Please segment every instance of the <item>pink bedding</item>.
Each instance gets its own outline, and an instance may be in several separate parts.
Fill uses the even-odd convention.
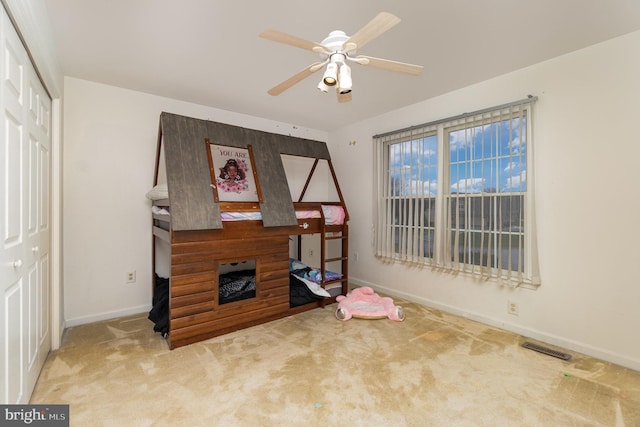
[[[326,225],[336,225],[343,224],[345,215],[342,207],[333,205],[322,205],[322,208],[325,219]],[[261,212],[222,212],[221,217],[223,221],[262,220]],[[296,219],[320,218],[322,217],[320,212],[316,210],[296,211]]]

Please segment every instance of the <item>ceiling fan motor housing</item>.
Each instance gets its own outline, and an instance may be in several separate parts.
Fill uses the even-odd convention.
[[[331,32],[330,32],[329,36],[320,43],[330,52],[342,52],[344,49],[344,44],[350,37],[346,35],[344,31],[336,30]],[[328,56],[325,54],[320,53],[321,57],[325,60]]]

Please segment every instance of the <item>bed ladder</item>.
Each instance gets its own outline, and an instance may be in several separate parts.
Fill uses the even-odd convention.
[[[321,243],[320,262],[321,278],[322,276],[321,286],[326,289],[334,289],[336,284],[340,284],[340,294],[345,296],[348,291],[348,226],[346,223],[339,226],[326,226],[323,219],[323,224],[320,235]],[[335,257],[327,258],[327,242],[337,240],[341,240],[340,247],[339,256]],[[339,279],[326,279],[326,270],[333,271],[337,269],[326,266],[340,262],[340,271],[342,275]],[[322,306],[325,305],[323,300]]]
[[[333,284],[340,283],[340,294],[346,295],[348,291],[348,226],[349,216],[333,165],[330,159],[326,159],[339,200],[338,204],[343,208],[345,216],[343,225],[326,225],[324,214],[320,206],[320,212],[322,217],[321,236],[321,244],[320,267],[322,279],[320,283],[323,288],[334,289]],[[327,241],[341,240],[341,245],[340,256],[331,258],[327,258]],[[339,279],[326,280],[326,270],[333,271],[327,268],[327,264],[340,262],[341,267],[340,271],[342,275]],[[299,197],[298,202],[302,202],[307,189],[320,159],[316,158],[313,164],[303,188]],[[298,258],[301,259],[301,236],[298,236]],[[322,300],[321,307],[325,306],[327,300]]]

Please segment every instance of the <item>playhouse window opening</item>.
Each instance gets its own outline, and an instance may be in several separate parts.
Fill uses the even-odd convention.
[[[219,304],[225,304],[257,297],[256,296],[256,260],[244,260],[241,261],[223,264],[219,265],[218,289],[219,297]]]

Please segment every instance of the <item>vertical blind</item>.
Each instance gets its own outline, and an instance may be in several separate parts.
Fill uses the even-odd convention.
[[[510,284],[539,284],[538,264],[536,252],[533,179],[532,107],[537,98],[530,97],[524,100],[380,135],[374,136],[377,205],[376,210],[376,255],[381,259],[433,266],[453,272],[466,272],[486,278],[504,279]]]

